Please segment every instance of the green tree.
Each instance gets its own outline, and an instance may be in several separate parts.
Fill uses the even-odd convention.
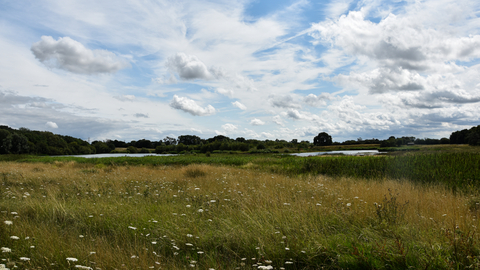
[[[29,152],[29,145],[28,140],[24,135],[16,133],[12,133],[7,136],[3,141],[3,147],[6,151],[7,153],[18,154],[24,154]]]
[[[321,132],[315,137],[314,138],[314,145],[317,146],[325,146],[332,145],[332,138],[329,134],[325,132]]]
[[[4,129],[0,129],[0,154],[7,154],[8,152],[3,145],[3,141],[10,135],[10,132],[8,130]]]

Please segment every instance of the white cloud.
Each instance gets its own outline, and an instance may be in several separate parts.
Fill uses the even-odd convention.
[[[297,109],[301,108],[301,105],[296,102],[291,95],[287,95],[283,96],[279,95],[270,95],[269,98],[271,103],[273,107],[284,108],[293,108]]]
[[[31,50],[37,59],[49,67],[54,67],[67,70],[74,73],[85,74],[112,73],[124,68],[128,66],[125,60],[122,60],[113,53],[105,50],[90,50],[80,43],[68,37],[64,37],[57,40],[50,36],[42,36],[40,41],[37,42],[32,45]]]
[[[332,99],[331,95],[327,93],[321,93],[321,94],[317,96],[313,94],[309,94],[308,96],[304,97],[303,101],[307,104],[314,107],[326,106],[327,105],[327,101]]]
[[[215,108],[213,106],[209,105],[207,107],[203,108],[200,106],[193,100],[183,97],[179,97],[175,94],[170,104],[171,108],[182,110],[191,114],[195,116],[206,116],[215,114],[216,112]]]
[[[280,115],[277,115],[273,117],[272,121],[276,124],[281,126],[285,126],[285,124],[284,124]]]
[[[187,80],[200,79],[209,80],[215,77],[211,74],[206,65],[195,56],[193,55],[188,55],[184,53],[178,53],[168,59],[166,64],[168,68],[172,71],[177,73],[181,79]]]
[[[58,127],[58,125],[54,122],[48,121],[45,125],[50,128],[57,129]]]
[[[251,125],[258,126],[265,125],[265,122],[259,119],[255,118],[256,119],[252,119],[250,122]]]
[[[220,94],[230,97],[232,97],[234,93],[233,90],[229,90],[222,88],[216,88],[216,90],[215,91]]]
[[[230,133],[238,129],[239,128],[235,125],[228,123],[223,125],[222,124],[222,128],[228,133]]]
[[[236,102],[232,102],[232,105],[242,110],[246,110],[247,108],[247,107],[238,101],[234,101]]]

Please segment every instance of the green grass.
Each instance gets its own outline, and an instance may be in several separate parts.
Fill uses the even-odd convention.
[[[337,177],[352,177],[366,179],[405,179],[417,183],[442,184],[452,189],[465,191],[480,188],[480,154],[475,147],[465,148],[460,148],[448,152],[446,147],[424,147],[422,151],[409,152],[401,154],[372,156],[341,156],[297,157],[289,155],[269,154],[213,154],[209,157],[203,155],[184,155],[165,157],[154,157],[156,156],[137,158],[131,157],[97,158],[92,159],[69,157],[23,157],[17,161],[30,162],[40,162],[49,163],[73,161],[82,164],[92,164],[108,166],[139,166],[143,165],[154,166],[185,166],[191,164],[204,164],[237,166],[290,175],[320,174]],[[472,149],[463,152],[458,149]],[[444,149],[444,152],[437,149]]]
[[[277,269],[407,269],[462,269],[468,266],[480,267],[480,258],[477,211],[470,206],[476,197],[452,193],[440,186],[420,186],[409,182],[385,179],[377,181],[338,177],[332,178],[311,175],[293,176],[252,169],[228,166],[194,165],[179,166],[149,165],[124,166],[67,162],[35,163],[2,162],[0,166],[2,172],[0,202],[0,242],[2,247],[10,248],[12,252],[0,253],[0,258],[9,268],[76,269],[75,265],[106,269],[174,269],[194,268],[203,269],[258,269],[258,265],[271,265]],[[258,157],[255,161],[271,165],[280,158]],[[70,257],[77,258],[77,262],[66,261]],[[22,261],[20,257],[27,257],[30,261]],[[3,221],[13,221],[11,226]]]

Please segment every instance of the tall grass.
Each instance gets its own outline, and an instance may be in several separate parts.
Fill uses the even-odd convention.
[[[75,269],[77,265],[94,269],[183,269],[187,268],[210,269],[260,269],[269,265],[277,269],[404,269],[408,268],[453,269],[480,267],[480,252],[478,246],[478,198],[471,194],[453,193],[442,185],[418,185],[409,181],[390,180],[370,181],[353,178],[312,175],[292,176],[242,168],[193,164],[186,166],[124,166],[57,161],[50,163],[28,163],[0,162],[1,181],[0,208],[0,245],[12,251],[0,253],[1,263],[10,268]],[[264,163],[275,164],[272,160]]]
[[[185,155],[165,157],[151,157],[135,158],[131,157],[97,158],[92,159],[68,157],[38,157],[24,158],[23,161],[52,163],[58,161],[73,161],[84,164],[102,164],[106,166],[116,166],[120,165],[137,166],[144,165],[155,166],[201,164],[224,165],[240,166],[263,170],[290,175],[309,174],[319,174],[337,177],[341,176],[368,179],[381,179],[385,178],[396,179],[405,179],[420,183],[440,183],[452,189],[465,191],[480,188],[480,152],[434,152],[424,153],[409,153],[401,155],[373,156],[342,156],[298,157],[287,155],[274,155],[270,154],[256,155],[239,154],[235,155],[221,154],[212,154],[210,158],[203,155]]]

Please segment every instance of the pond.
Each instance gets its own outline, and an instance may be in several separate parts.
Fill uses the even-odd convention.
[[[338,151],[318,152],[296,153],[290,154],[293,155],[303,157],[313,156],[328,155],[358,155],[356,156],[365,155],[374,155],[383,153],[376,150],[344,150],[342,151]]]

